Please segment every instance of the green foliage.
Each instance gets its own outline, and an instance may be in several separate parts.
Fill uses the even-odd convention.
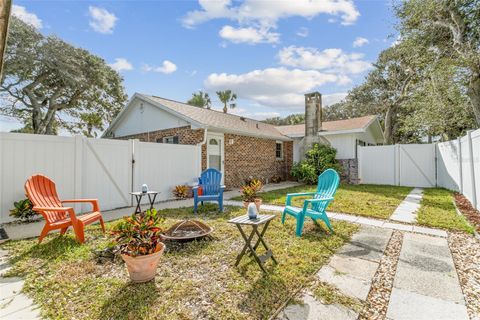
[[[187,101],[187,105],[188,104],[202,108],[205,108],[210,109],[211,107],[211,100],[208,94],[201,91],[197,92],[199,93],[193,93],[191,99]]]
[[[235,102],[237,98],[237,95],[230,90],[225,90],[223,91],[217,91],[216,93],[220,101],[224,104],[223,111],[225,113],[229,112],[228,111],[227,105],[229,102],[233,102],[230,104],[230,108],[235,108]]]
[[[315,143],[317,144],[313,144],[312,148],[306,152],[305,159],[297,163],[292,166],[291,175],[299,180],[308,184],[316,184],[318,181],[318,176],[324,171],[330,168],[340,171],[341,168],[335,158],[336,156],[336,149],[328,145]]]
[[[10,214],[9,215],[17,219],[19,219],[23,221],[30,221],[34,219],[34,218],[38,216],[37,212],[33,211],[33,206],[30,200],[27,198],[28,199],[23,199],[16,202],[14,202],[14,208],[10,210]]]
[[[263,121],[263,122],[277,126],[286,125],[290,125],[303,124],[305,121],[304,114],[292,114],[285,117],[286,118],[276,117],[268,118]]]
[[[44,36],[33,27],[12,16],[9,27],[9,35],[6,49],[4,67],[4,76],[0,88],[1,97],[4,103],[0,106],[0,113],[17,118],[28,128],[37,134],[55,134],[58,129],[63,129],[73,133],[85,133],[90,136],[94,136],[94,130],[100,130],[115,117],[123,106],[126,99],[121,76],[115,71],[101,58],[92,54],[85,50],[71,45],[53,35]]]
[[[173,193],[177,198],[184,199],[188,197],[188,186],[184,185],[178,185],[174,187]]]
[[[151,209],[139,214],[133,214],[129,217],[126,217],[112,229],[111,233],[115,238],[120,253],[135,257],[138,256],[151,254],[157,252],[160,248],[160,244],[162,240],[161,234],[162,230],[161,225],[165,218],[155,209]]]
[[[263,183],[258,179],[251,179],[248,183],[241,188],[242,198],[243,201],[253,202],[258,196],[257,197],[258,192],[260,192],[263,187]]]

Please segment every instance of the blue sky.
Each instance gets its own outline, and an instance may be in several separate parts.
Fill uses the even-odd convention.
[[[305,0],[287,1],[215,1],[186,1],[18,1],[14,3],[13,13],[45,34],[55,34],[66,41],[100,56],[120,72],[124,79],[125,89],[129,96],[136,92],[151,94],[182,101],[188,100],[192,92],[202,90],[209,92],[215,108],[222,107],[215,95],[216,90],[231,89],[238,94],[237,108],[231,112],[259,119],[303,111],[303,93],[316,90],[324,94],[324,104],[335,102],[342,98],[349,89],[361,82],[380,51],[390,46],[395,39],[394,20],[390,1]],[[10,119],[0,118],[0,131],[7,131],[19,125]]]

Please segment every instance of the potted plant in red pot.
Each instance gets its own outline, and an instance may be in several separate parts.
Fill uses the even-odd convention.
[[[164,218],[154,209],[145,212],[127,217],[113,228],[112,233],[116,238],[116,242],[118,246],[118,250],[126,264],[130,277],[133,282],[145,282],[151,280],[155,277],[156,269],[162,254],[165,248],[165,244],[163,243],[161,234],[162,230],[160,226]]]
[[[244,186],[241,189],[244,207],[247,208],[249,204],[250,203],[254,202],[257,208],[257,211],[260,211],[260,207],[262,203],[262,199],[258,197],[257,193],[262,189],[263,185],[261,181],[257,179],[252,179]]]

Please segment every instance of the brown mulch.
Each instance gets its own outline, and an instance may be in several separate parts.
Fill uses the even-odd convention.
[[[454,196],[456,205],[461,212],[469,221],[475,228],[477,232],[480,232],[480,211],[476,210],[465,196],[459,193],[455,193]]]
[[[449,232],[448,241],[451,252],[465,299],[468,312],[471,319],[480,319],[480,240],[479,240],[472,236],[462,232]]]
[[[399,231],[394,231],[387,246],[375,275],[372,280],[371,288],[366,301],[358,319],[362,320],[381,319],[386,319],[386,315],[390,297],[396,272],[397,265],[403,241],[403,233]]]

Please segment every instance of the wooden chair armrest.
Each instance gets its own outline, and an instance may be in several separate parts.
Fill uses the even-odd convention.
[[[286,201],[286,206],[289,206],[291,203],[292,198],[300,196],[306,196],[313,195],[316,193],[314,192],[308,192],[306,193],[293,193],[287,194]]]
[[[69,199],[67,200],[62,200],[61,203],[91,203],[93,208],[92,210],[95,212],[96,211],[100,211],[98,200],[99,199]]]

